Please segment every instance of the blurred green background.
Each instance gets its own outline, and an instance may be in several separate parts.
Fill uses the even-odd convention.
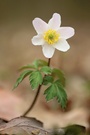
[[[87,93],[84,84],[90,80],[90,0],[0,0],[0,86],[5,86],[9,83],[9,88],[13,87],[14,84],[19,74],[18,73],[18,69],[22,66],[32,62],[36,59],[45,59],[42,53],[41,47],[36,47],[32,45],[31,40],[31,39],[36,33],[32,25],[32,21],[35,17],[39,17],[43,19],[44,21],[48,22],[48,21],[52,16],[52,14],[56,12],[60,14],[62,18],[62,26],[70,26],[74,28],[75,30],[75,36],[68,40],[69,43],[71,47],[69,51],[65,53],[57,51],[55,53],[53,58],[52,59],[51,64],[52,66],[62,68],[65,73],[67,79],[67,83],[66,87],[69,98],[70,96],[70,101],[74,100],[73,101],[75,103],[71,106],[77,106],[76,103],[78,102],[79,106],[86,106],[86,99],[85,93]],[[30,87],[28,81],[29,80],[25,80],[18,88],[23,90],[19,91],[22,97],[26,96],[27,100],[25,100],[29,103],[28,97],[29,93],[30,92],[25,93],[25,88],[30,89]],[[85,107],[83,111],[81,111],[80,116],[86,116],[85,111],[84,113]],[[83,118],[80,122],[86,124],[86,119],[84,120],[83,121],[84,117],[81,118]],[[89,94],[86,94],[88,98],[87,99],[89,99],[90,98]],[[90,83],[89,85],[89,91],[90,89]],[[48,118],[44,118],[45,121]],[[77,121],[79,120],[77,117]],[[82,117],[77,116],[80,118]],[[90,101],[87,101],[89,103]],[[76,116],[75,119],[76,121]]]

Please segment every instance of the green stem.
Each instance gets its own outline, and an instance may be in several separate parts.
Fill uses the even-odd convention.
[[[38,98],[42,85],[39,85],[38,89],[37,90],[36,94],[32,103],[29,107],[23,114],[22,116],[26,116],[33,108]],[[49,57],[48,62],[48,66],[50,66],[50,61],[51,59]]]
[[[48,66],[50,66],[50,63],[51,59],[49,57],[48,62]]]

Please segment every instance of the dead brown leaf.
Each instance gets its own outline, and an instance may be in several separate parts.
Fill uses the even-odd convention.
[[[15,135],[19,134],[20,135],[20,134],[23,135],[38,135],[39,133],[43,135],[47,135],[45,134],[49,133],[49,131],[44,129],[43,127],[43,123],[39,121],[34,118],[24,117],[18,117],[14,119],[13,119],[6,123],[4,123],[2,122],[0,126],[0,134],[10,134],[8,135],[12,134],[16,134]]]
[[[53,135],[54,130],[50,129],[51,130],[47,130],[43,128],[43,123],[40,121],[32,117],[25,117],[21,116],[23,117],[18,117],[13,119],[8,122],[6,120],[6,122],[1,119],[0,122],[1,120],[0,129],[0,135],[7,135],[5,134],[10,135]],[[60,128],[54,131],[58,132],[56,133],[60,133],[60,135],[64,135],[65,131],[65,130],[64,128]]]

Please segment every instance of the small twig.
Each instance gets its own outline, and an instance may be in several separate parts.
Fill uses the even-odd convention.
[[[32,103],[28,109],[24,112],[22,116],[26,116],[33,108],[38,98],[41,88],[42,84],[41,86],[40,84],[37,90],[36,94]],[[48,66],[50,66],[50,61],[51,59],[49,57],[48,62]]]

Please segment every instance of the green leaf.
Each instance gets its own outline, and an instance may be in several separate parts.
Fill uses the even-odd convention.
[[[67,95],[62,85],[61,85],[59,80],[58,80],[53,83],[45,90],[44,95],[46,95],[46,99],[47,101],[52,100],[55,96],[58,102],[59,103],[60,103],[62,108],[65,108],[67,103]]]
[[[19,69],[21,72],[21,70],[30,69],[36,69],[34,65],[30,64],[29,64],[25,66],[24,66]]]
[[[85,135],[86,130],[84,126],[78,125],[71,125],[69,126],[68,126],[64,128],[65,132],[65,135]]]
[[[40,71],[36,70],[37,71],[33,71],[30,75],[29,78],[32,89],[36,89],[38,86],[42,84],[43,80],[43,79],[42,75]]]
[[[22,82],[24,78],[32,73],[32,71],[31,70],[27,70],[23,72],[22,72],[19,77],[16,81],[16,82],[13,89],[14,89]]]
[[[48,75],[46,76],[44,76],[43,81],[43,85],[48,85],[49,83],[53,83],[54,79],[52,76]]]
[[[38,59],[39,60],[35,60],[33,63],[36,68],[43,67],[43,66],[47,66],[48,64],[46,61]]]
[[[54,84],[51,85],[45,90],[44,95],[46,95],[46,99],[47,101],[52,100],[55,96],[56,98],[57,93],[56,95],[56,88]]]
[[[58,101],[61,105],[62,108],[65,108],[67,103],[67,95],[65,91],[63,86],[62,85],[58,79],[55,83],[57,92],[57,96],[56,97]]]
[[[52,69],[51,68],[47,66],[43,66],[40,71],[47,75],[52,73]]]
[[[19,69],[20,70],[28,69],[28,68],[32,69],[36,69],[43,66],[47,66],[48,64],[46,61],[42,60],[38,59],[40,60],[36,60],[32,63],[34,64],[29,64],[24,66]]]
[[[65,86],[65,77],[63,72],[59,69],[54,68],[53,70],[52,68],[52,74],[53,76],[58,78],[63,86]]]

